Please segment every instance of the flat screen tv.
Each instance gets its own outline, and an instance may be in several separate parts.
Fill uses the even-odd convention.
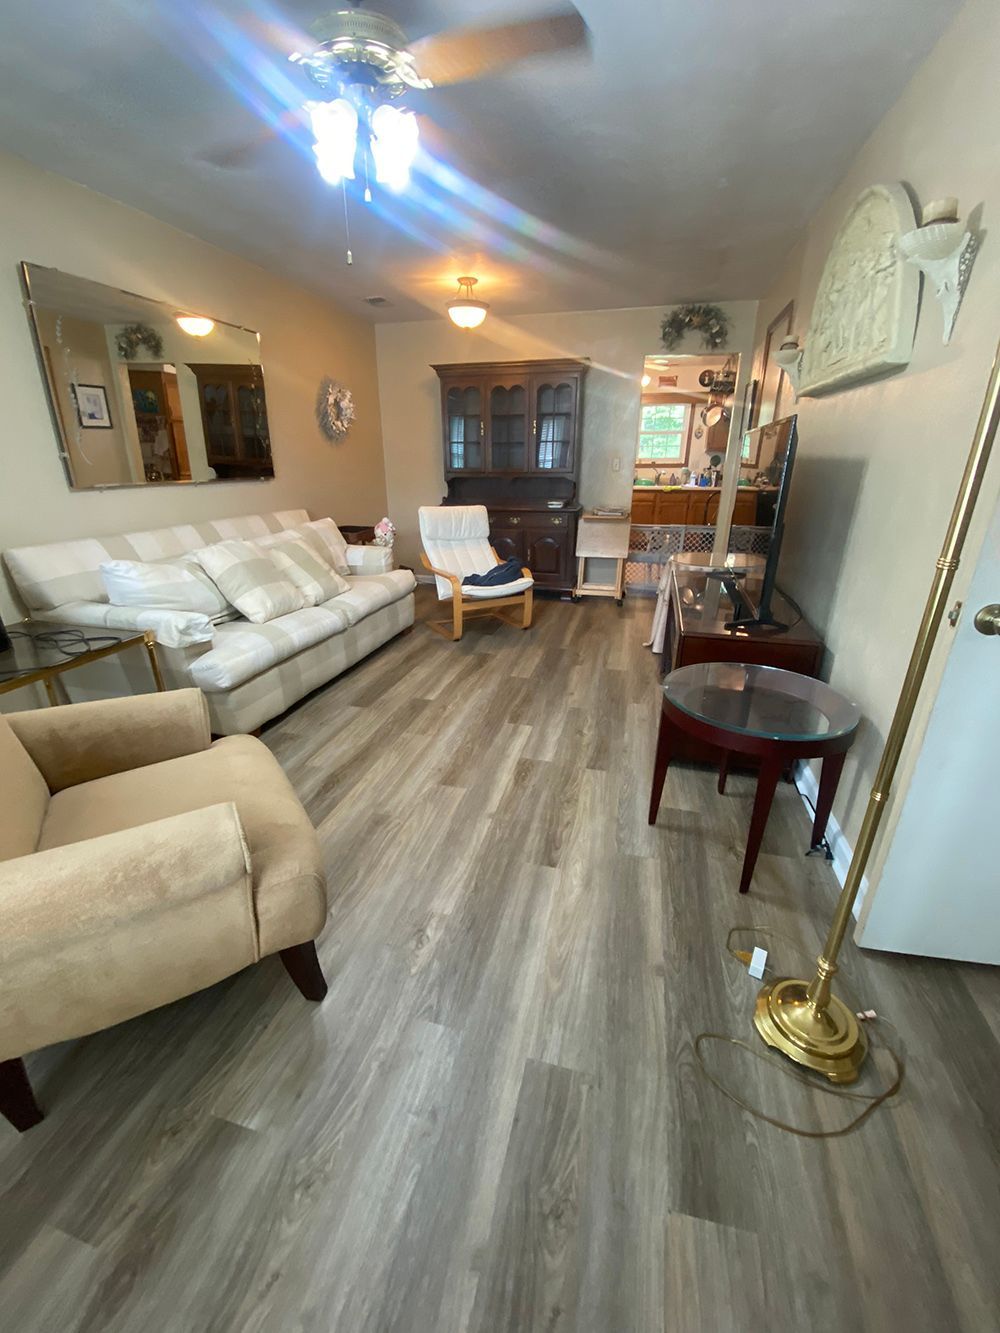
[[[751,629],[757,627],[778,630],[788,628],[776,621],[772,614],[772,603],[783,534],[786,509],[797,443],[797,416],[793,415],[745,433],[742,456],[766,474],[775,487],[772,524],[767,556],[758,600],[755,606],[745,590],[733,579],[726,579],[723,584],[737,609],[737,615],[726,627]]]

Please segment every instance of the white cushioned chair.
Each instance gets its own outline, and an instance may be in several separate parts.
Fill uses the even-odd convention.
[[[527,629],[532,624],[533,578],[529,569],[522,567],[522,578],[500,585],[483,587],[463,584],[462,580],[469,575],[486,573],[501,561],[489,540],[489,514],[483,505],[424,507],[419,508],[419,526],[423,547],[422,562],[434,575],[439,600],[452,602],[452,620],[428,621],[430,628],[454,641],[461,640],[465,618],[473,614],[490,615]],[[514,620],[500,609],[521,607],[520,621]]]
[[[196,688],[0,715],[0,761],[5,797],[0,813],[0,1113],[22,1131],[41,1120],[21,1057],[49,1044],[94,1032],[193,993],[276,952],[305,998],[320,1001],[327,990],[313,944],[326,919],[326,887],[317,835],[283,771],[264,744],[248,736],[231,736],[212,743],[206,699]]]

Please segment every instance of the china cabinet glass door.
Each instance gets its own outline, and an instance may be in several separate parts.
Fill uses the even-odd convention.
[[[453,471],[480,472],[485,469],[484,426],[482,408],[482,391],[480,385],[455,385],[448,389],[446,397],[448,468]]]
[[[256,385],[241,384],[236,387],[240,429],[242,440],[242,455],[247,459],[262,460],[268,458],[270,449],[266,411],[263,401],[263,395]]]
[[[203,420],[207,447],[206,451],[209,464],[233,461],[237,455],[237,443],[231,389],[229,382],[208,381],[201,384]]]
[[[545,380],[534,383],[533,470],[553,472],[570,472],[575,464],[573,459],[577,394],[577,383],[574,378],[559,381]]]
[[[525,382],[508,381],[492,384],[490,391],[490,466],[492,471],[522,473],[527,467],[528,390]]]

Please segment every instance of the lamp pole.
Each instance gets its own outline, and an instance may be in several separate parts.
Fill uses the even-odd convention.
[[[831,993],[831,981],[837,970],[837,959],[885,809],[886,803],[953,582],[1000,422],[1000,350],[998,346],[976,429],[922,617],[845,882],[812,981],[783,978],[763,987],[757,999],[753,1022],[764,1041],[808,1069],[825,1074],[834,1083],[854,1082],[867,1053],[867,1039],[851,1009]]]

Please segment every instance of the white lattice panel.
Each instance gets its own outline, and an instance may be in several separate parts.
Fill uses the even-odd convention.
[[[676,552],[712,552],[715,536],[715,526],[691,527],[680,525],[633,525],[630,532],[629,553],[625,568],[625,584],[630,592],[655,594],[669,557]],[[730,533],[729,550],[734,553],[767,555],[771,533],[770,527],[732,527]]]

